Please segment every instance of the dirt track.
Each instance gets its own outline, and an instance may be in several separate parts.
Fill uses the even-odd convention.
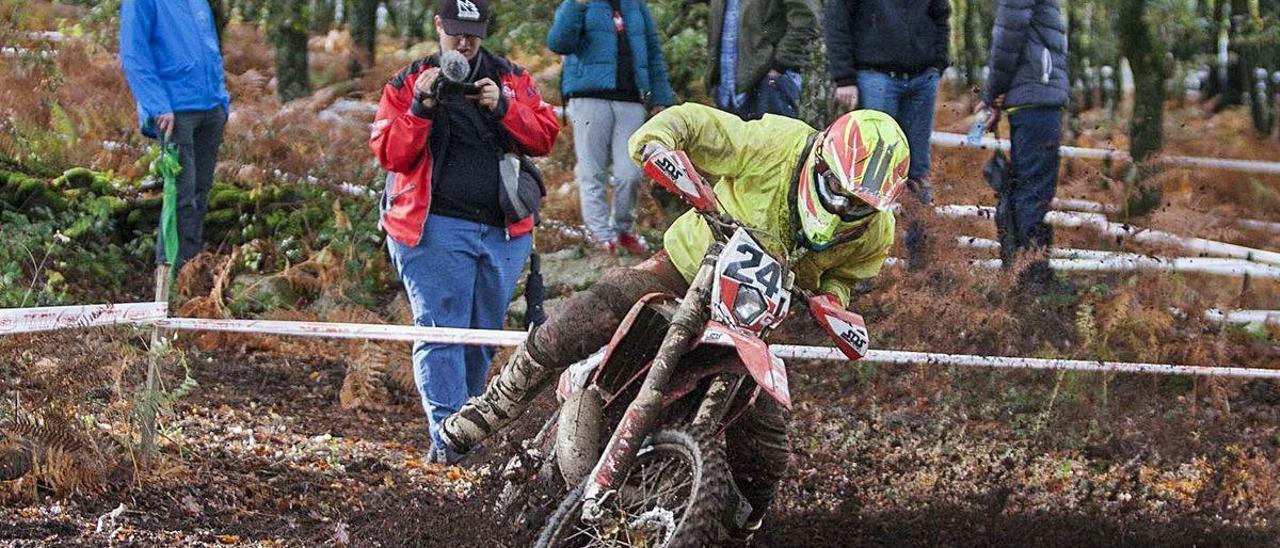
[[[1250,485],[1234,486],[1225,477],[1206,478],[1204,486],[1182,486],[1193,498],[1160,486],[1197,457],[1224,458],[1225,453],[1192,441],[1185,428],[1242,431],[1230,445],[1275,461],[1275,430],[1280,402],[1240,401],[1232,418],[1176,418],[1168,430],[1126,434],[1149,445],[1132,456],[1110,454],[1131,446],[1118,433],[1110,447],[1062,448],[1069,443],[1008,432],[1008,425],[976,416],[963,420],[966,406],[990,400],[910,402],[943,382],[978,383],[975,376],[948,379],[920,371],[882,371],[864,379],[832,374],[824,364],[797,367],[797,390],[801,403],[793,420],[797,456],[759,546],[1275,546],[1277,508],[1260,508],[1244,491],[1276,478],[1255,474]],[[182,407],[181,434],[168,446],[169,464],[140,485],[90,498],[75,497],[54,515],[47,504],[0,512],[3,537],[16,544],[43,539],[54,544],[221,544],[316,545],[344,540],[355,546],[482,546],[506,539],[504,528],[487,513],[497,483],[491,474],[445,469],[420,462],[425,450],[422,420],[412,402],[377,417],[343,412],[334,399],[344,369],[337,363],[278,362],[219,354],[196,370],[202,388]],[[94,533],[95,520],[122,501],[128,509],[115,532]],[[1119,414],[1144,413],[1153,400],[1115,410]],[[1073,463],[1069,475],[1058,477],[1064,462]],[[1066,419],[1059,429],[1070,434],[1074,425]],[[1217,464],[1230,473],[1230,461]]]

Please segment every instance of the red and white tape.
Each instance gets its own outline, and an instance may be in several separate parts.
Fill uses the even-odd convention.
[[[159,328],[327,338],[341,338],[490,346],[516,346],[525,339],[526,333],[518,331],[469,329],[391,325],[261,320],[166,318],[166,303],[132,303],[126,304],[13,309],[0,309],[0,335],[107,325],[152,323]],[[969,355],[872,349],[862,361],[870,363],[918,364],[1016,369],[1061,370],[1275,379],[1280,380],[1280,369],[1272,369],[1055,359]],[[770,347],[779,358],[836,361],[849,361],[837,348],[790,345],[774,345]]]
[[[493,346],[516,346],[525,339],[526,333],[517,331],[467,329],[384,325],[252,320],[219,320],[172,318],[155,322],[158,327],[185,330],[200,330],[333,338],[358,338],[394,341]],[[871,363],[916,364],[997,368],[1054,370],[1061,369],[1085,371],[1280,379],[1280,369],[1218,367],[1141,363],[989,356],[883,350],[871,350],[862,361]],[[771,350],[781,358],[838,361],[849,361],[837,348],[790,345],[772,345]]]
[[[164,319],[168,313],[167,303],[138,303],[30,308],[0,309],[0,335],[27,333],[72,328],[125,324],[139,324]]]

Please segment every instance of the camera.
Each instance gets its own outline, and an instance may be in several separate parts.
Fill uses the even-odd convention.
[[[481,87],[474,83],[454,81],[443,77],[437,79],[434,85],[434,95],[442,98],[449,95],[458,95],[462,96],[471,95],[478,95],[481,91]]]

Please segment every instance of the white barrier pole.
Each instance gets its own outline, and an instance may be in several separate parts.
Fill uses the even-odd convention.
[[[1054,211],[1049,211],[1045,217],[1045,222],[1056,226],[1073,227],[1091,227],[1109,236],[1132,239],[1138,242],[1179,246],[1192,253],[1248,260],[1273,265],[1280,265],[1280,253],[1193,237],[1184,237],[1161,231],[1142,228],[1126,224],[1109,222],[1104,214]],[[946,205],[935,208],[941,215],[952,217],[993,217],[995,208],[984,206],[961,205]]]
[[[1093,259],[1098,260],[1105,259],[1120,255],[1137,255],[1119,252],[1071,248],[1054,248],[1050,249],[1050,256],[1056,258],[1083,259]],[[1000,250],[999,242],[985,238],[970,236],[957,236],[956,240],[963,247],[987,250]],[[1228,261],[1235,261],[1235,259],[1221,259]]]
[[[1051,208],[1061,210],[1094,213],[1114,214],[1121,210],[1118,206],[1090,200],[1062,198],[1054,198],[1051,203]],[[1240,226],[1249,229],[1280,233],[1280,223],[1250,219],[1236,219],[1235,223]]]
[[[1205,311],[1204,315],[1209,320],[1221,323],[1229,323],[1244,324],[1258,322],[1267,325],[1280,326],[1280,310],[1233,310],[1225,312],[1219,309],[1211,309]]]
[[[1183,257],[1169,258],[1118,252],[1067,248],[1055,248],[1050,251],[1050,266],[1056,270],[1067,271],[1108,272],[1155,271],[1210,274],[1232,276],[1250,276],[1268,279],[1280,279],[1280,268],[1237,259],[1209,257]],[[999,242],[987,239],[960,235],[957,239],[961,246],[979,249],[999,249]],[[970,265],[987,269],[997,269],[1002,267],[1000,259],[971,261]]]
[[[1246,228],[1257,230],[1262,230],[1280,234],[1280,223],[1248,219],[1237,220],[1237,224]]]
[[[1194,167],[1276,175],[1280,175],[1280,162],[1274,162],[1193,157],[1174,155],[1164,155],[1155,159],[1156,162],[1188,167]],[[943,132],[933,132],[930,143],[938,146],[956,148],[973,148],[987,150],[1010,150],[1009,140],[984,137],[978,147],[968,146],[966,135]],[[1062,157],[1097,160],[1111,160],[1130,161],[1131,157],[1127,151],[1112,149],[1092,149],[1068,146],[1060,146],[1059,153]]]
[[[1054,198],[1051,203],[1051,208],[1059,210],[1064,210],[1094,213],[1115,213],[1119,211],[1119,208],[1113,204],[1106,204],[1099,202],[1089,200],[1062,198]]]
[[[252,320],[218,320],[171,318],[155,322],[159,327],[184,330],[198,330],[338,338],[357,338],[402,341],[418,341],[432,343],[495,346],[515,346],[525,339],[526,333],[514,331],[419,327],[410,326]],[[995,357],[900,351],[873,350],[862,360],[877,363],[913,363],[1002,368],[1047,369],[1160,374],[1175,374],[1280,379],[1280,370],[1116,362],[1106,362],[1008,357]],[[782,358],[848,361],[846,357],[836,348],[787,345],[772,345],[773,352]]]

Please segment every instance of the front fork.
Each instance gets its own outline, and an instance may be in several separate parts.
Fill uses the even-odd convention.
[[[663,396],[681,358],[702,333],[708,318],[708,306],[714,273],[714,267],[723,246],[716,241],[705,256],[682,302],[673,315],[672,321],[637,396],[628,406],[622,419],[614,431],[599,460],[591,472],[583,496],[582,519],[588,522],[598,521],[603,515],[604,503],[616,490],[615,482],[623,477],[630,468],[643,441],[653,428],[662,408]]]

